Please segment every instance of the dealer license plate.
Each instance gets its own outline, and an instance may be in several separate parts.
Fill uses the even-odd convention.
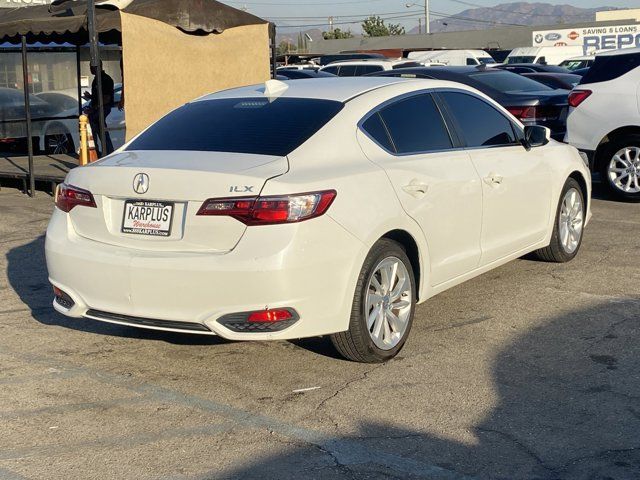
[[[148,201],[126,200],[124,206],[124,210],[122,228],[123,233],[153,236],[160,236],[167,237],[171,234],[171,229],[174,204],[165,202],[153,201]]]

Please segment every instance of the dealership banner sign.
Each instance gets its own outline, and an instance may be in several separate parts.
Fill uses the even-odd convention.
[[[582,46],[585,53],[591,53],[597,50],[611,50],[625,48],[640,47],[640,24],[633,24],[629,25],[607,26],[595,26],[582,28],[538,31],[533,32],[533,47],[554,46]]]

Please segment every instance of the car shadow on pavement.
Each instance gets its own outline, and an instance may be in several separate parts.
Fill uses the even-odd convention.
[[[223,468],[214,455],[199,459],[199,466],[212,471],[203,475],[170,478],[296,479],[439,479],[580,480],[639,480],[640,474],[640,298],[602,298],[593,296],[584,298],[589,308],[562,312],[515,338],[498,351],[489,366],[491,374],[487,392],[476,392],[457,380],[456,358],[432,359],[422,354],[444,339],[435,335],[420,338],[421,351],[411,350],[384,367],[389,379],[373,373],[358,378],[358,388],[340,387],[321,400],[301,403],[297,408],[308,408],[307,419],[326,423],[327,430],[353,431],[349,425],[358,424],[357,431],[348,435],[324,436],[315,429],[288,424],[287,419],[265,418],[246,411],[247,425],[260,429],[268,425],[270,440],[258,444],[247,438],[246,450],[242,464]],[[96,322],[66,318],[52,310],[43,251],[43,236],[32,242],[8,252],[8,280],[37,321],[45,324],[103,335],[121,336],[187,344],[216,343],[222,340],[152,332]],[[296,342],[299,346],[322,353],[327,346],[325,339]],[[432,379],[440,365],[449,365],[451,382]],[[455,356],[464,345],[451,345],[442,355]],[[402,367],[411,363],[423,363],[419,371]],[[467,417],[486,410],[478,421],[469,421]],[[465,342],[455,335],[446,337],[448,342]],[[417,324],[414,335],[427,332]],[[218,448],[218,439],[204,439]]]
[[[181,345],[215,345],[229,342],[219,337],[156,331],[118,325],[85,319],[69,318],[55,311],[52,305],[53,295],[48,279],[44,250],[44,235],[29,243],[12,249],[7,253],[7,272],[8,282],[23,302],[31,311],[33,318],[42,324],[52,325],[102,335],[160,341]]]
[[[590,308],[564,313],[517,338],[497,353],[491,365],[491,381],[496,403],[472,428],[459,427],[470,410],[482,410],[481,397],[471,391],[460,395],[466,388],[459,383],[437,383],[439,389],[450,388],[451,392],[437,392],[453,399],[444,411],[436,409],[427,389],[398,388],[398,382],[393,380],[363,384],[323,403],[324,413],[338,429],[347,430],[358,419],[364,419],[354,435],[316,440],[311,444],[283,439],[282,452],[223,473],[214,471],[194,478],[265,479],[323,479],[342,478],[458,480],[467,479],[538,480],[635,480],[640,479],[640,343],[640,298],[598,302]],[[412,357],[410,353],[399,364],[429,361],[428,357]],[[406,381],[404,370],[399,367],[396,371]],[[400,419],[391,423],[381,422],[383,418]],[[463,437],[464,441],[451,440],[454,434]],[[462,421],[456,422],[457,411]]]

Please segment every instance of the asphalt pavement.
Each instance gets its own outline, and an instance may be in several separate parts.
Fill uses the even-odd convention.
[[[437,296],[418,307],[410,339],[398,358],[383,365],[363,365],[338,359],[326,338],[287,342],[232,343],[217,338],[155,332],[65,317],[53,311],[43,251],[44,231],[53,206],[51,197],[41,192],[32,200],[11,187],[0,190],[0,479],[419,479],[632,480],[640,477],[640,205],[595,198],[593,221],[586,231],[582,251],[573,262],[563,265],[520,259]]]

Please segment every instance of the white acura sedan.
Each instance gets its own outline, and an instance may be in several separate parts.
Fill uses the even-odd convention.
[[[96,163],[72,170],[56,193],[56,207],[47,230],[46,255],[56,310],[66,315],[158,330],[217,335],[232,340],[270,340],[329,335],[341,355],[360,362],[383,362],[397,354],[408,337],[417,304],[464,281],[533,251],[545,261],[567,262],[577,254],[590,213],[590,173],[575,148],[550,140],[547,128],[523,126],[496,102],[466,86],[442,81],[371,77],[323,79],[284,83],[278,81],[220,92],[193,101],[168,114],[118,151]]]

